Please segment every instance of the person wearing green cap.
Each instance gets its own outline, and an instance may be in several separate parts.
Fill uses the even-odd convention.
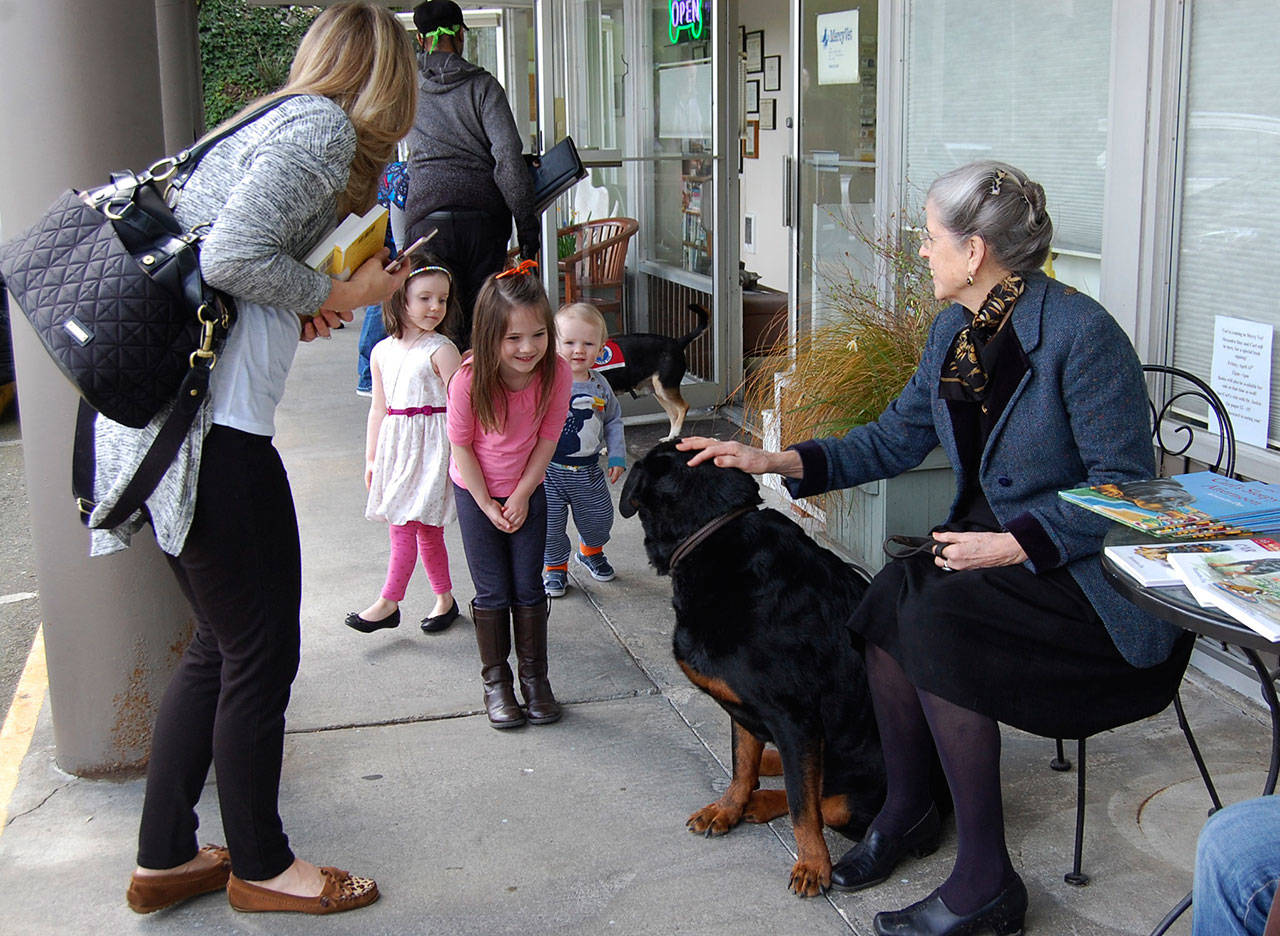
[[[513,216],[523,257],[533,258],[540,248],[540,226],[533,205],[532,181],[523,156],[523,143],[504,90],[490,72],[462,58],[465,29],[461,8],[452,0],[428,0],[414,8],[414,22],[418,32],[419,94],[415,122],[409,137],[409,192],[406,204],[407,242],[438,229],[431,248],[455,273],[462,313],[454,335],[460,350],[469,348],[472,311],[477,293],[486,276],[504,269]]]

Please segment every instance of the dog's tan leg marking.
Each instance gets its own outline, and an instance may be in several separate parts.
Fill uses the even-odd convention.
[[[781,757],[778,751],[769,747],[764,752],[762,756],[760,770],[761,776],[781,776],[783,772]]]
[[[817,896],[829,888],[831,879],[831,861],[823,834],[823,819],[821,802],[822,784],[822,759],[820,748],[816,756],[806,757],[801,766],[802,785],[799,812],[792,815],[798,858],[792,869],[789,884],[791,891],[802,897]]]
[[[684,419],[689,407],[680,392],[679,388],[668,389],[663,387],[655,376],[651,379],[655,396],[667,415],[669,422],[670,433],[663,441],[673,439],[681,435]]]
[[[758,781],[758,770],[760,754],[763,749],[763,742],[734,721],[732,725],[733,737],[733,775],[729,786],[721,798],[691,815],[686,824],[689,831],[711,836],[724,835],[742,820],[744,810],[753,798]]]
[[[848,825],[852,818],[852,813],[846,793],[822,797],[821,811],[824,824],[831,827],[838,828]]]
[[[743,815],[743,821],[751,823],[766,823],[787,814],[788,808],[785,789],[769,789],[767,790],[755,790],[752,794]]]

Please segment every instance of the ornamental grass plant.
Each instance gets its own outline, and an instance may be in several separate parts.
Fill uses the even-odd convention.
[[[875,270],[846,253],[842,261],[821,267],[821,324],[805,334],[784,337],[773,350],[772,365],[755,368],[745,387],[744,404],[752,424],[764,425],[766,411],[773,410],[780,432],[780,448],[817,436],[841,435],[858,426],[875,420],[904,387],[920,361],[932,320],[945,305],[935,299],[928,265],[915,251],[916,236],[909,227],[877,237],[851,225],[847,227],[869,250]]]

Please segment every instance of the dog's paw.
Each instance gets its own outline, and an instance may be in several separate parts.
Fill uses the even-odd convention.
[[[717,801],[697,811],[688,818],[686,826],[690,832],[699,833],[709,837],[725,835],[742,820],[742,811],[740,807],[734,808]]]
[[[801,859],[796,862],[792,869],[789,884],[790,890],[800,897],[812,897],[821,895],[829,889],[831,881],[831,868],[830,861],[823,863],[812,862]]]
[[[742,820],[751,823],[766,823],[787,814],[788,810],[785,790],[773,789],[753,790],[742,814]]]

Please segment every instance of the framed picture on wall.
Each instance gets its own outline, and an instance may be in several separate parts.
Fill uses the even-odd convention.
[[[763,60],[764,34],[763,30],[745,32],[744,41],[744,51],[746,55],[746,73],[759,73],[763,71]]]
[[[767,98],[760,101],[759,121],[761,130],[772,130],[776,129],[776,108],[777,100],[774,98]]]
[[[748,114],[758,114],[760,107],[760,80],[750,80],[746,82],[746,92],[745,109]]]
[[[747,127],[742,142],[742,157],[750,159],[759,159],[759,137],[760,121],[750,119],[746,121]]]
[[[781,59],[780,55],[763,57],[763,91],[768,92],[775,92],[780,91],[780,81]]]

